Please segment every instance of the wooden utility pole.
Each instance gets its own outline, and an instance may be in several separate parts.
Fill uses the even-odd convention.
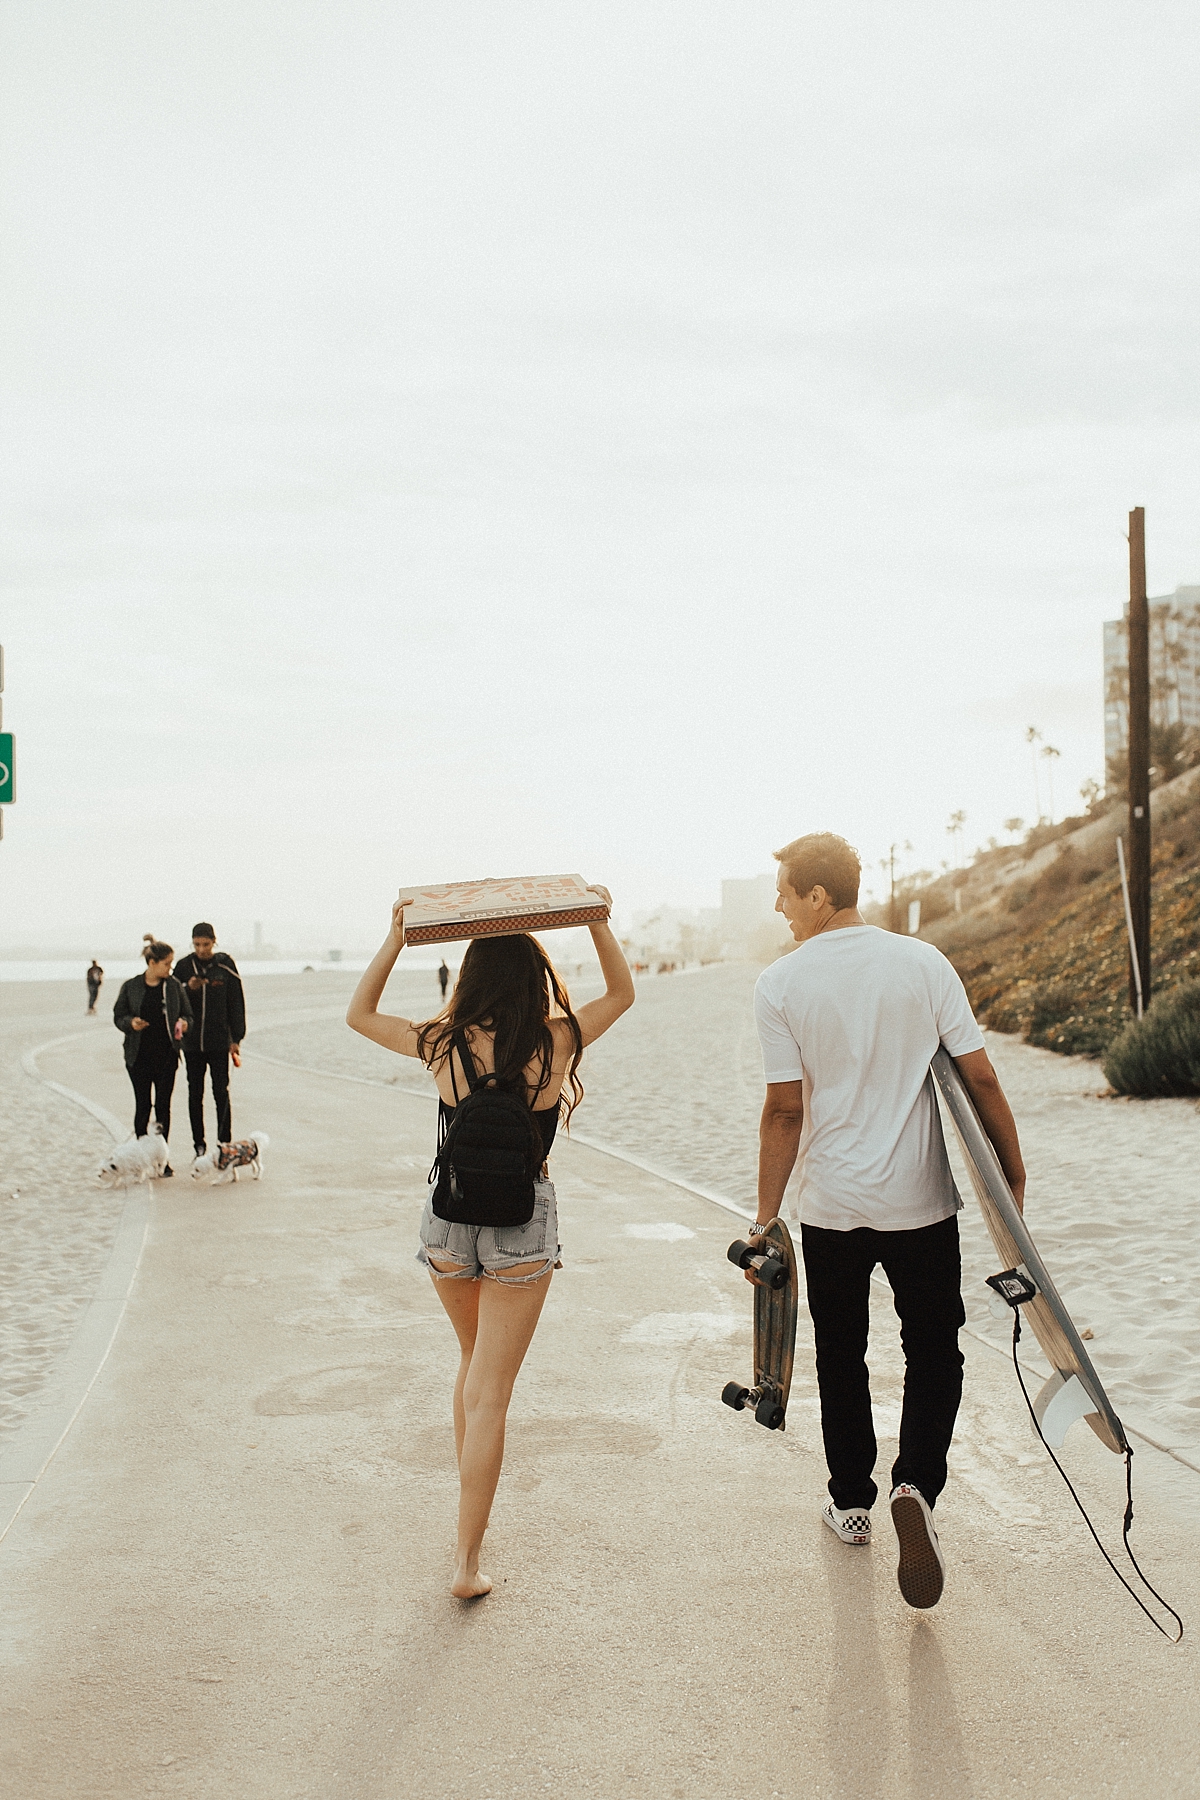
[[[1143,1005],[1149,1005],[1151,991],[1150,928],[1151,872],[1149,619],[1146,586],[1144,509],[1138,506],[1129,515],[1130,598],[1128,626],[1128,714],[1129,902],[1133,944],[1140,970]],[[1137,986],[1131,961],[1129,990],[1132,1011],[1138,1012]]]

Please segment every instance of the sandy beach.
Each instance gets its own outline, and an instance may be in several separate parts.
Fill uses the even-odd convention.
[[[1176,1651],[1156,1637],[1105,1568],[1029,1427],[995,1323],[968,1290],[967,1389],[939,1518],[951,1573],[936,1614],[913,1615],[896,1595],[890,1532],[863,1554],[836,1545],[817,1519],[824,1481],[806,1320],[787,1436],[773,1437],[719,1406],[719,1389],[749,1358],[747,1291],[722,1254],[734,1221],[712,1202],[580,1141],[554,1151],[567,1255],[514,1402],[507,1467],[489,1540],[498,1590],[484,1608],[462,1609],[444,1594],[455,1476],[448,1427],[448,1330],[412,1251],[433,1120],[420,1072],[353,1038],[339,1022],[352,977],[328,974],[254,982],[246,1065],[234,1080],[235,1127],[272,1133],[264,1183],[199,1191],[179,1178],[154,1194],[142,1262],[113,1348],[82,1410],[0,1546],[5,1605],[0,1741],[20,1799],[171,1793],[224,1800],[482,1796],[664,1794],[689,1800],[876,1796],[1197,1796],[1191,1637]],[[1176,1455],[1138,1441],[1136,1541],[1148,1568],[1191,1622],[1200,1593],[1200,1476],[1195,1471],[1195,1371],[1186,1225],[1195,1107],[1096,1100],[1097,1071],[998,1039],[992,1042],[1026,1139],[1032,1224],[1123,1416]],[[30,1182],[24,1374],[5,1442],[18,1447],[115,1226],[112,1200],[88,1182],[106,1134],[96,1120],[22,1071],[20,1057],[41,1043],[40,1072],[125,1119],[130,1097],[112,1027],[83,1020],[57,986],[4,991],[4,1093],[38,1137],[9,1191]],[[579,1132],[741,1200],[752,1177],[756,1068],[742,1023],[755,971],[732,966],[647,982],[606,1058],[590,1058]],[[1064,1460],[1109,1544],[1119,1541],[1122,1465],[1076,1426]],[[902,1372],[888,1293],[877,1294],[872,1378],[884,1459],[892,1454]],[[398,1009],[430,1010],[432,976],[402,969],[393,986]],[[470,1733],[445,1715],[449,1672],[474,1695]],[[969,1201],[963,1221],[969,1271],[993,1263]],[[662,1100],[652,1109],[634,1091],[656,1069]]]

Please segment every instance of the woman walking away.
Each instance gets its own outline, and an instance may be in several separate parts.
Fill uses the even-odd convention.
[[[134,1136],[140,1138],[148,1134],[152,1091],[155,1117],[164,1139],[169,1139],[171,1098],[183,1036],[192,1022],[192,1012],[186,991],[170,973],[174,955],[172,947],[148,937],[145,946],[146,972],[123,983],[113,1010],[114,1025],[125,1035],[125,1062],[135,1094]],[[174,1173],[168,1163],[163,1175],[170,1176]]]
[[[435,1019],[423,1025],[377,1012],[379,999],[404,942],[405,897],[393,909],[390,934],[359,983],[346,1015],[349,1026],[387,1049],[420,1059],[431,1069],[439,1092],[439,1149],[421,1222],[419,1260],[426,1264],[460,1343],[461,1359],[452,1402],[460,1487],[457,1549],[451,1592],[463,1600],[485,1595],[493,1584],[478,1568],[481,1547],[501,1469],[509,1400],[559,1259],[556,1202],[546,1163],[560,1117],[566,1120],[584,1092],[577,1072],[584,1047],[601,1036],[633,1002],[636,992],[625,958],[607,922],[589,926],[606,985],[606,993],[573,1012],[568,994],[540,943],[524,933],[471,940],[450,1003]],[[593,889],[611,906],[607,889]]]

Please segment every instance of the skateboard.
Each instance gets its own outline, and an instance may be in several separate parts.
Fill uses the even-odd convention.
[[[797,1317],[798,1289],[797,1265],[791,1235],[785,1222],[777,1217],[753,1240],[736,1240],[728,1249],[728,1259],[743,1270],[752,1271],[754,1283],[754,1385],[750,1388],[733,1381],[725,1385],[722,1401],[736,1411],[753,1405],[755,1420],[769,1430],[784,1430],[793,1368]]]

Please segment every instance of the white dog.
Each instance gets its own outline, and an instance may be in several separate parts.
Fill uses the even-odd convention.
[[[269,1137],[264,1133],[256,1133],[245,1139],[222,1145],[195,1160],[191,1170],[192,1179],[209,1186],[233,1182],[239,1180],[239,1170],[248,1169],[255,1180],[262,1179],[263,1152],[269,1147]]]
[[[119,1144],[97,1169],[97,1179],[101,1185],[113,1188],[140,1184],[162,1176],[167,1166],[168,1146],[157,1124],[152,1127],[151,1135]]]

